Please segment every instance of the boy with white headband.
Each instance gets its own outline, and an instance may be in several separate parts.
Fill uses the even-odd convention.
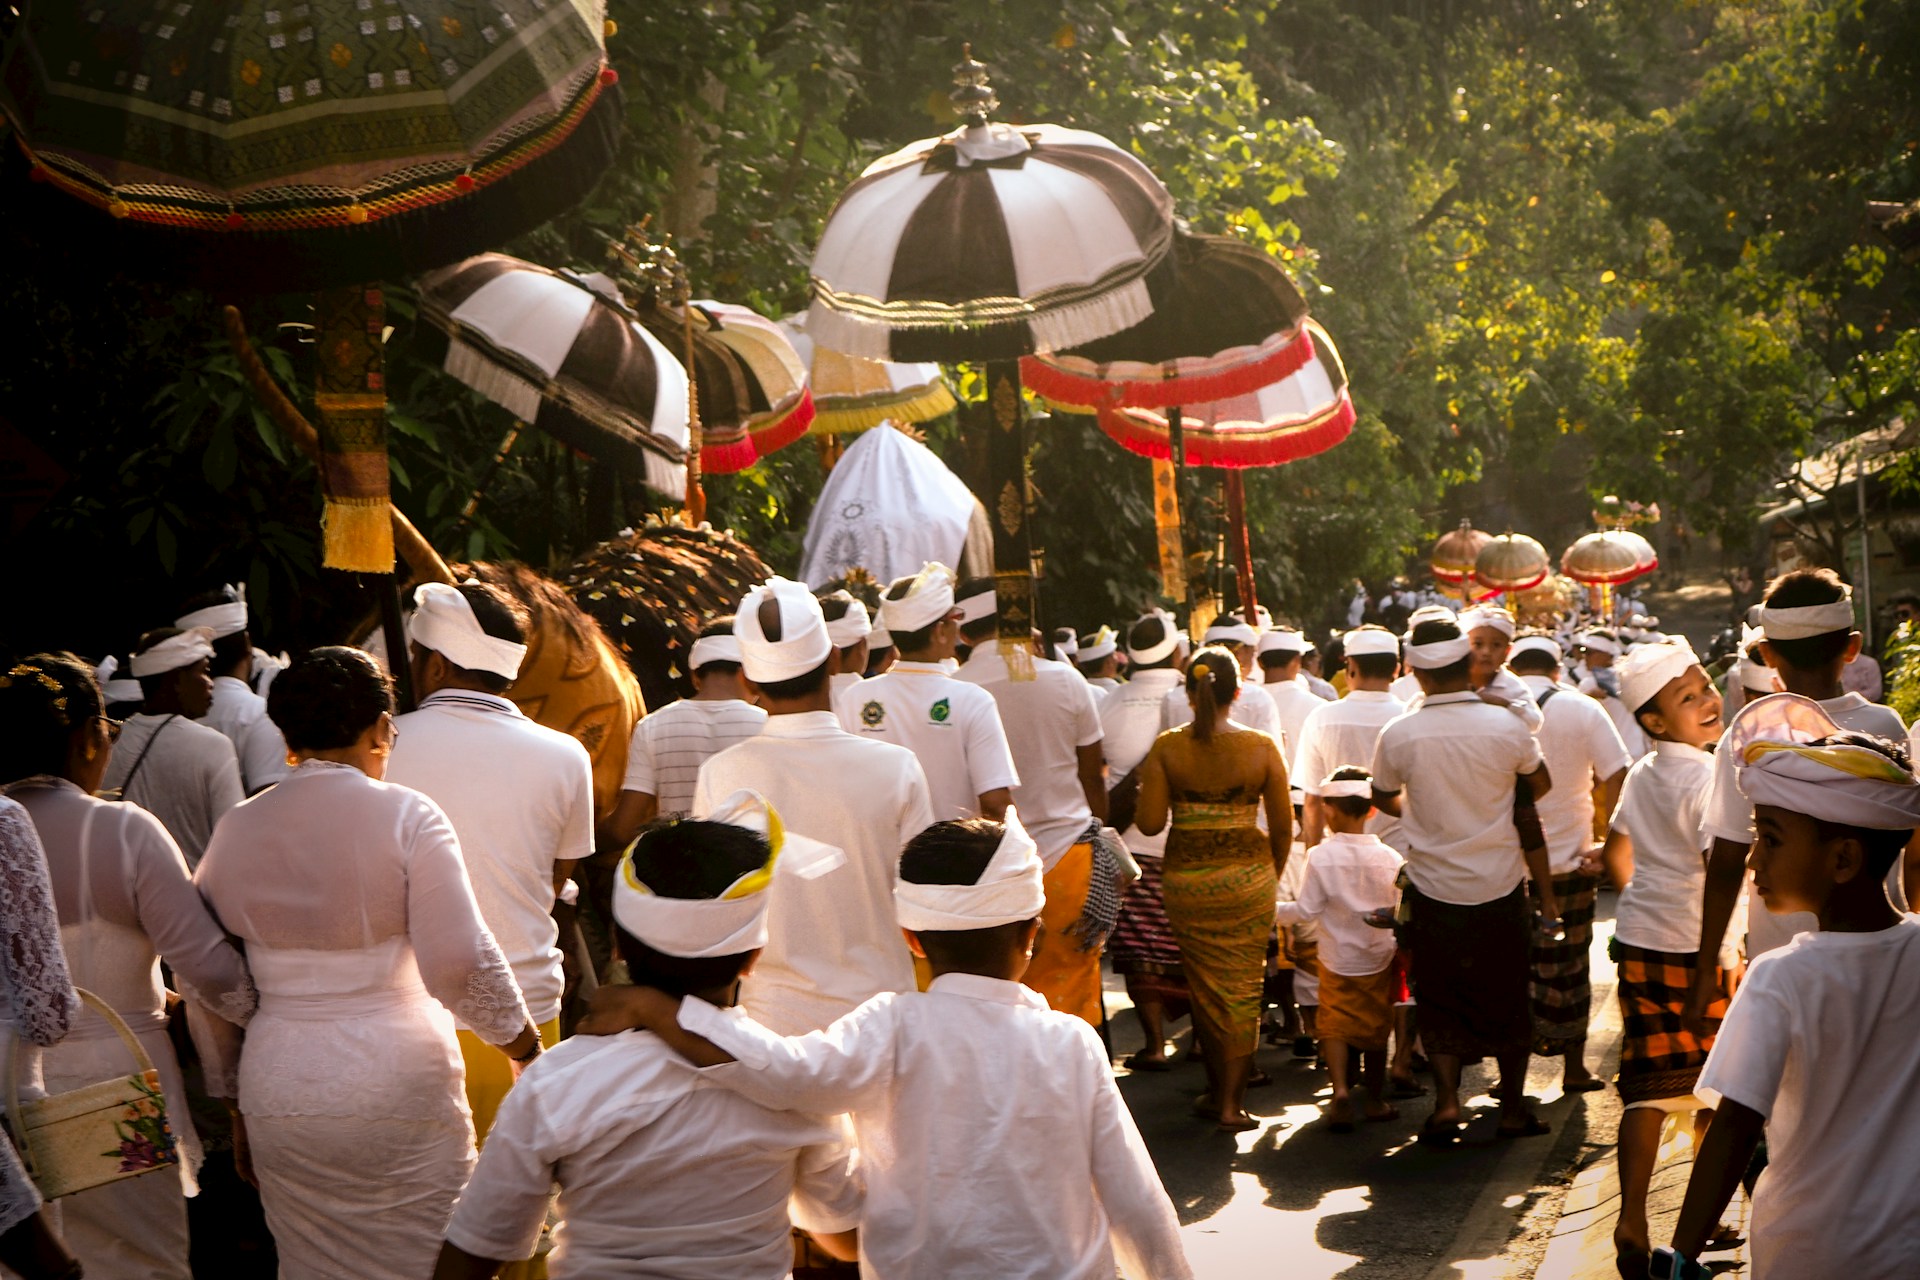
[[[785,1035],[822,1028],[878,993],[913,989],[913,962],[892,918],[892,877],[900,846],[933,821],[926,778],[913,752],[892,743],[866,740],[845,730],[832,710],[829,677],[838,658],[819,603],[804,584],[776,577],[750,590],[739,605],[733,624],[748,689],[770,713],[761,733],[711,756],[699,773],[692,810],[699,817],[718,811],[737,790],[750,789],[763,796],[782,816],[790,847],[811,851],[811,875],[781,878],[770,901],[769,943],[742,991],[741,1005],[753,1018]]]
[[[1534,736],[1516,716],[1483,700],[1471,686],[1473,646],[1453,621],[1433,620],[1415,626],[1405,653],[1422,689],[1422,703],[1382,729],[1372,766],[1375,807],[1400,817],[1407,840],[1406,932],[1424,1045],[1434,1068],[1435,1108],[1419,1135],[1422,1143],[1452,1147],[1461,1139],[1460,1071],[1463,1061],[1493,1055],[1500,1067],[1501,1137],[1535,1136],[1549,1130],[1526,1106],[1523,1083],[1532,1037],[1528,984],[1532,922],[1524,882],[1530,872],[1541,891],[1543,914],[1551,923],[1559,916],[1544,849],[1523,851],[1513,823],[1516,778],[1537,798],[1551,789],[1550,775]]]
[[[515,974],[544,1046],[557,1044],[564,979],[553,905],[577,861],[592,854],[594,823],[591,766],[586,749],[570,735],[536,724],[506,697],[524,659],[527,616],[518,603],[494,587],[471,581],[460,586],[429,582],[416,587],[408,631],[414,687],[422,698],[417,710],[398,717],[386,781],[421,791],[441,806],[454,829],[481,914]],[[483,1144],[497,1109],[514,1082],[514,1067],[505,1053],[463,1026],[458,1029],[476,1135]]]
[[[708,623],[688,648],[685,664],[695,694],[654,710],[638,722],[631,736],[621,794],[613,812],[601,825],[596,845],[602,849],[623,849],[647,825],[660,817],[679,818],[691,812],[699,771],[708,759],[734,744],[758,735],[767,721],[767,711],[748,702],[739,644],[734,636],[731,618]]]
[[[1107,697],[1120,686],[1119,671],[1118,635],[1111,627],[1103,625],[1096,632],[1080,637],[1075,659],[1076,666],[1099,695],[1103,709]]]
[[[147,810],[162,822],[179,846],[190,868],[197,867],[219,818],[246,798],[234,744],[220,731],[201,722],[213,703],[210,663],[214,652],[210,628],[160,629],[142,635],[128,664],[143,693],[141,711],[126,720],[102,784],[104,790]]]
[[[243,586],[230,585],[189,600],[186,613],[174,622],[181,629],[204,627],[210,631],[213,651],[209,664],[214,686],[211,706],[203,722],[225,734],[234,745],[246,793],[252,795],[290,774],[287,746],[279,730],[267,716],[265,698],[251,687],[255,657],[249,632],[249,615]]]
[[[1580,692],[1599,702],[1607,712],[1630,756],[1637,760],[1650,750],[1650,744],[1632,712],[1621,700],[1619,680],[1614,668],[1622,652],[1622,644],[1612,630],[1594,628],[1581,633],[1576,640],[1577,651],[1586,669],[1577,686]]]
[[[838,669],[830,679],[836,709],[846,692],[865,678],[871,654],[869,640],[875,631],[867,605],[843,589],[818,595],[831,640],[839,654]]]
[[[1737,785],[1754,808],[1756,833],[1751,856],[1756,890],[1770,912],[1811,912],[1818,926],[1755,961],[1727,1014],[1697,1089],[1719,1106],[1695,1162],[1672,1242],[1678,1276],[1707,1275],[1694,1265],[1765,1129],[1770,1161],[1754,1189],[1750,1219],[1753,1280],[1912,1275],[1915,1259],[1912,1215],[1920,1171],[1920,1037],[1920,917],[1898,913],[1884,881],[1920,822],[1920,787],[1905,749],[1893,741],[1845,729],[1815,701],[1786,694],[1757,701],[1730,727],[1720,750],[1734,753]]]
[[[1443,621],[1457,624],[1457,616],[1454,609],[1444,604],[1433,604],[1420,606],[1409,616],[1405,632],[1401,636],[1402,645],[1410,643],[1413,632],[1421,623],[1432,621]],[[1409,704],[1421,694],[1420,684],[1411,667],[1403,662],[1402,673],[1389,687],[1389,692],[1404,704]]]
[[[1764,636],[1759,628],[1742,623],[1738,656],[1725,675],[1725,688],[1723,693],[1724,715],[1729,722],[1747,702],[1769,694],[1784,691],[1776,674],[1761,655],[1760,647]]]
[[[698,1072],[652,1034],[631,1033],[611,1037],[577,1036],[529,1066],[505,1103],[448,1230],[435,1280],[491,1277],[504,1262],[532,1256],[557,1182],[562,1226],[547,1266],[552,1278],[636,1276],[693,1280],[777,1280],[794,1262],[788,1222],[807,1231],[836,1257],[852,1258],[862,1198],[843,1124],[827,1114],[764,1108],[734,1092],[703,1087]],[[709,821],[680,821],[648,831],[621,860],[613,889],[614,942],[635,982],[728,1009],[766,939],[769,884],[792,869],[783,863],[779,819],[758,795],[742,792]]]
[[[926,776],[935,820],[983,816],[997,820],[1003,816],[1019,779],[994,697],[980,686],[954,678],[947,667],[960,637],[959,612],[954,603],[954,574],[942,564],[928,563],[919,574],[898,579],[887,588],[881,606],[881,619],[893,638],[900,657],[887,673],[861,682],[853,694],[837,700],[835,708],[844,729],[861,737],[900,745],[914,752]]]
[[[1763,634],[1760,653],[1787,692],[1812,699],[1841,727],[1901,741],[1907,731],[1896,712],[1842,689],[1840,673],[1858,652],[1863,638],[1854,628],[1851,590],[1829,569],[1792,571],[1770,582],[1764,602],[1752,612]],[[1699,954],[1710,961],[1735,910],[1743,885],[1746,859],[1753,837],[1753,806],[1740,793],[1735,780],[1736,762],[1723,750],[1716,753],[1704,824],[1712,843],[1708,863]],[[1746,951],[1749,962],[1814,926],[1806,914],[1749,910]],[[1691,1025],[1697,1026],[1713,993],[1703,975],[1696,975],[1697,985],[1686,1014]],[[1909,879],[1920,879],[1920,868],[1908,866]]]
[[[982,820],[937,823],[908,842],[899,859],[895,896],[898,926],[936,975],[928,991],[879,996],[820,1033],[781,1038],[736,1011],[638,988],[603,989],[583,1030],[598,1033],[642,1025],[704,1069],[701,1075],[766,1105],[850,1112],[859,1140],[867,1197],[859,1238],[861,1271],[874,1280],[991,1276],[999,1280],[1112,1280],[1118,1268],[1134,1280],[1190,1278],[1174,1210],[1112,1077],[1105,1049],[1091,1026],[1054,1010],[1019,982],[1035,943],[1044,894],[1039,853],[1011,810],[1005,825]]]
[[[1312,690],[1304,677],[1302,662],[1310,647],[1303,633],[1292,627],[1276,627],[1259,638],[1257,659],[1265,683],[1258,687],[1273,700],[1281,731],[1284,755],[1288,762],[1290,778],[1301,779],[1306,776],[1294,773],[1305,724],[1312,712],[1326,704],[1326,700]],[[1296,804],[1302,800],[1304,792],[1296,785]]]
[[[1618,993],[1624,1026],[1618,1087],[1624,1107],[1618,1137],[1621,1209],[1614,1233],[1616,1251],[1626,1269],[1644,1268],[1648,1248],[1647,1193],[1668,1115],[1692,1117],[1697,1131],[1704,1125],[1706,1103],[1696,1095],[1696,1082],[1713,1038],[1685,1030],[1679,1021],[1694,982],[1695,948],[1705,875],[1701,824],[1712,761],[1708,751],[1721,732],[1721,699],[1688,641],[1639,645],[1617,665],[1623,700],[1631,706],[1654,746],[1627,774],[1604,846],[1582,864],[1591,872],[1603,866],[1620,891],[1613,950],[1619,967]],[[1717,988],[1734,957],[1718,950],[1709,962]]]

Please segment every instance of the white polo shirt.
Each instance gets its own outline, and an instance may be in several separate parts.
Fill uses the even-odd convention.
[[[185,716],[138,713],[127,720],[115,746],[102,785],[106,791],[122,790],[121,799],[138,805],[160,820],[181,850],[190,868],[197,867],[220,817],[246,799],[233,743],[220,731]]]
[[[978,797],[991,790],[1016,787],[1020,780],[994,698],[985,688],[952,677],[941,663],[900,660],[885,673],[860,683],[852,694],[836,703],[835,709],[843,729],[864,738],[895,743],[914,752],[926,777],[935,820],[979,817]]]
[[[680,816],[690,812],[700,767],[713,755],[760,732],[768,717],[765,710],[739,699],[711,700],[683,699],[651,712],[636,724],[630,742],[622,790],[655,796],[660,817]]]
[[[1541,710],[1544,722],[1537,737],[1554,783],[1551,791],[1536,804],[1554,875],[1573,872],[1584,853],[1593,846],[1593,783],[1626,769],[1632,762],[1607,712],[1595,700],[1543,676],[1521,676]]]
[[[1301,790],[1305,782],[1296,776],[1299,744],[1305,722],[1313,712],[1329,703],[1311,689],[1303,676],[1292,680],[1271,682],[1258,686],[1274,703],[1282,732],[1283,748],[1296,791]]]
[[[1184,680],[1181,672],[1166,667],[1135,671],[1130,679],[1112,691],[1100,709],[1104,758],[1107,766],[1109,787],[1115,786],[1144,761],[1158,735],[1167,727],[1165,702],[1169,692],[1181,689]],[[1131,852],[1157,857],[1163,856],[1167,831],[1148,837],[1131,825],[1121,836]]]
[[[1543,760],[1537,741],[1517,715],[1481,700],[1474,692],[1464,691],[1428,697],[1420,708],[1394,720],[1382,730],[1372,766],[1375,787],[1384,792],[1404,792],[1402,826],[1408,842],[1407,871],[1417,889],[1430,897],[1459,906],[1495,901],[1511,892],[1525,878],[1525,867],[1513,818],[1516,779],[1537,769]]]
[[[1406,705],[1386,691],[1353,690],[1338,701],[1323,701],[1310,711],[1302,725],[1290,777],[1303,794],[1321,794],[1320,788],[1329,774],[1341,766],[1371,767],[1381,729],[1404,712]],[[1405,855],[1405,833],[1399,820],[1378,811],[1367,823],[1367,831]]]
[[[288,750],[283,735],[267,716],[266,700],[244,682],[229,676],[215,677],[212,705],[201,722],[224,733],[233,744],[245,792],[252,794],[286,777],[292,771],[287,759]]]
[[[976,646],[956,678],[983,687],[995,699],[1020,780],[1013,794],[1021,821],[1037,845],[1044,865],[1048,871],[1083,837],[1093,819],[1079,779],[1077,748],[1099,744],[1103,734],[1093,689],[1072,666],[1036,658],[1034,680],[1013,682],[996,643]]]
[[[506,698],[471,690],[446,689],[427,696],[417,710],[397,718],[398,731],[385,781],[423,792],[444,810],[457,836],[481,915],[511,966],[534,1022],[543,1024],[557,1017],[563,988],[562,957],[556,945],[554,863],[585,858],[593,852],[594,809],[590,758],[578,740],[532,721]]]

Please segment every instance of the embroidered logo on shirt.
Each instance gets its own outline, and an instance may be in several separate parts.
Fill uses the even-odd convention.
[[[875,700],[866,702],[860,711],[860,717],[863,724],[870,728],[880,726],[886,716],[886,709],[881,702]]]
[[[944,698],[931,705],[929,712],[930,719],[935,723],[945,723],[949,718],[951,713],[950,700]]]

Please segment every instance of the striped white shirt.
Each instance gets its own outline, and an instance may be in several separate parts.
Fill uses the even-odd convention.
[[[691,812],[697,778],[702,765],[715,754],[739,742],[758,736],[769,717],[763,709],[738,699],[700,701],[686,698],[651,712],[636,725],[630,743],[622,790],[654,795],[661,818]]]

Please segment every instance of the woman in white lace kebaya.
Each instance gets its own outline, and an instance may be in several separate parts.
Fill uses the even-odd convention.
[[[244,1139],[280,1256],[282,1280],[345,1276],[417,1280],[431,1273],[447,1223],[476,1156],[453,1017],[524,1065],[541,1044],[508,964],[478,912],[455,834],[443,813],[426,795],[381,781],[395,732],[390,681],[369,656],[358,650],[322,647],[295,663],[273,683],[267,710],[299,762],[290,776],[222,817],[195,878],[225,928],[243,939],[261,999],[240,1057],[239,1090]]]
[[[37,1090],[39,1047],[51,1046],[64,1037],[79,1008],[67,973],[44,855],[30,818],[19,804],[0,797],[0,1037],[0,1071],[12,1071],[11,1052],[25,1052],[31,1060],[20,1063],[23,1091]],[[78,1265],[60,1244],[41,1209],[42,1201],[7,1139],[0,1136],[0,1266],[22,1271],[38,1260],[46,1274],[75,1274]]]
[[[167,1025],[167,992],[160,975],[163,958],[184,995],[220,1016],[191,1018],[196,1043],[208,1064],[208,1092],[222,1093],[220,1061],[230,1061],[242,1024],[251,1016],[255,998],[245,962],[196,893],[182,854],[159,821],[138,806],[94,798],[112,753],[112,731],[92,669],[71,655],[42,654],[16,665],[0,692],[0,722],[8,726],[0,747],[0,782],[30,815],[44,849],[72,983],[99,996],[125,1019],[159,1072],[180,1170],[118,1181],[61,1200],[61,1230],[93,1279],[186,1280],[190,1275],[186,1195],[194,1194],[201,1152]],[[85,1013],[74,1020],[64,1041],[41,1054],[46,1087],[57,1094],[130,1073],[134,1064],[114,1029],[102,1019]],[[126,1160],[151,1160],[154,1151],[128,1148]]]

